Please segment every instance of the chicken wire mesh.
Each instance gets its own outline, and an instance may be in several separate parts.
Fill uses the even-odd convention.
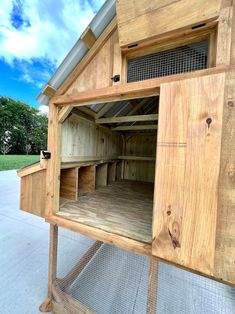
[[[127,82],[132,82],[144,80],[159,77],[194,71],[203,69],[207,68],[208,48],[208,40],[203,40],[205,41],[198,42],[168,50],[162,51],[147,55],[128,60]]]
[[[57,268],[56,286],[54,298],[58,298],[64,302],[64,309],[69,313],[86,313],[87,307],[91,313],[108,314],[139,314],[146,313],[171,314],[209,314],[230,314],[235,313],[235,290],[229,286],[163,263],[150,261],[147,257],[128,252],[110,245],[100,242],[65,229],[59,227],[59,234]],[[80,304],[79,309],[73,301],[74,299]],[[149,277],[150,266],[153,275]]]

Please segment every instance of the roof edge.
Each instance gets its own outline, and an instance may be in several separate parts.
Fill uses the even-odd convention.
[[[45,85],[42,89],[40,93],[35,99],[42,105],[48,105],[50,98],[43,94],[44,87],[48,85],[54,89],[58,90],[57,89],[62,86],[65,81],[75,68],[80,62],[89,50],[81,39],[81,36],[66,56],[53,75],[50,79]],[[107,0],[100,9],[87,27],[90,27],[97,39],[103,32],[110,23],[115,16],[116,12],[115,0]]]

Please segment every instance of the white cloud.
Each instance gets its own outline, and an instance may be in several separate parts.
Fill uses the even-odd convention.
[[[40,105],[38,109],[40,114],[43,114],[48,115],[49,109],[49,107],[45,105],[41,105],[41,107]]]
[[[27,71],[34,59],[39,60],[44,59],[55,66],[59,65],[65,56],[74,44],[82,32],[89,23],[98,9],[103,4],[104,0],[49,0],[45,1],[39,0],[1,0],[0,11],[0,58],[9,64],[15,66],[14,62],[17,60],[18,64],[23,63],[21,79],[25,79],[28,83],[39,84],[32,76],[31,72]],[[19,10],[20,27],[16,27],[13,22],[12,12],[17,6]],[[48,71],[45,70],[44,76],[47,76]]]

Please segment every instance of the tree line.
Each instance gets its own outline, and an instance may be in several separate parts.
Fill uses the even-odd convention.
[[[14,100],[10,98],[0,97],[0,152],[3,154],[38,154],[42,149],[46,149],[47,145],[47,135],[48,119],[46,115],[39,112],[39,110],[19,101]]]

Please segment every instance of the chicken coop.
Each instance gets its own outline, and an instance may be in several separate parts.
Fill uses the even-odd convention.
[[[229,290],[235,283],[235,3],[231,0],[165,0],[141,1],[107,0],[86,29],[38,97],[38,101],[49,106],[48,146],[47,151],[42,151],[40,162],[18,170],[21,180],[20,209],[43,218],[50,224],[50,241],[48,295],[41,307],[41,311],[52,311],[58,313],[171,313],[163,310],[164,302],[157,297],[161,292],[161,273],[167,265],[173,265],[175,271],[190,274],[192,281],[199,277],[219,288],[222,282]],[[71,232],[74,241],[64,244],[64,249],[72,248],[67,255],[71,268],[58,278],[60,259],[58,241],[60,232]],[[76,256],[74,244],[77,235],[87,238],[90,246],[83,256]],[[112,306],[105,309],[100,294],[101,284],[113,290]],[[96,277],[97,288],[89,304],[88,296],[94,284],[85,277],[86,273]],[[114,281],[118,284],[118,273],[122,274],[121,288],[115,290]],[[177,292],[177,288],[172,291],[169,301]],[[137,281],[128,284],[128,276]],[[122,266],[125,260],[128,264],[129,270]],[[129,302],[124,309],[122,302]],[[209,307],[207,312],[215,313]],[[118,263],[113,263],[116,256]]]

